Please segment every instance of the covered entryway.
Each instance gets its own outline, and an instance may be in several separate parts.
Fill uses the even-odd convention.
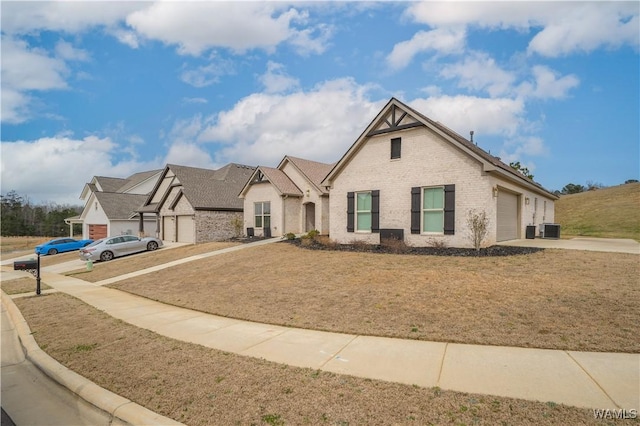
[[[103,239],[101,238],[106,238],[108,235],[108,228],[106,224],[90,224],[89,226],[88,224],[89,239],[96,240]]]
[[[497,207],[497,233],[496,238],[497,242],[517,239],[519,238],[518,227],[518,205],[519,198],[517,194],[502,190],[498,190]]]
[[[175,220],[173,216],[162,216],[162,239],[171,242],[175,242]]]
[[[186,243],[195,243],[195,223],[194,216],[177,216],[177,242]]]
[[[315,222],[315,203],[308,203],[304,205],[305,207],[305,232],[308,232],[312,230],[316,229]]]

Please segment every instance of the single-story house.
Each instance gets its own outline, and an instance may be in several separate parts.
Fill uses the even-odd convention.
[[[95,240],[115,235],[128,234],[138,234],[141,227],[141,221],[145,222],[145,228],[150,235],[155,235],[155,217],[142,217],[136,211],[154,187],[162,170],[152,170],[134,174],[126,178],[120,178],[96,176],[88,183],[86,183],[79,198],[84,201],[84,208],[81,215],[65,219],[65,222],[70,225],[70,236],[73,237],[73,224],[82,223],[82,238]]]
[[[488,219],[488,233],[484,245],[491,245],[501,241],[524,238],[526,226],[554,222],[554,201],[559,198],[538,184],[445,126],[430,119],[393,97],[373,120],[328,174],[322,184],[330,191],[330,237],[341,244],[359,241],[374,244],[380,243],[380,237],[395,236],[414,246],[441,244],[452,247],[472,247],[467,219],[470,211],[484,212]]]
[[[259,236],[280,236],[290,233],[296,234],[313,230],[327,234],[329,230],[329,194],[327,189],[320,184],[333,165],[289,156],[285,156],[276,168],[258,166],[239,194],[244,203],[244,227],[248,234]]]
[[[254,167],[231,163],[217,170],[199,168],[168,164],[162,172],[154,188],[138,210],[142,214],[153,214],[157,223],[158,237],[166,241],[175,242],[198,243],[229,239],[242,234],[243,206],[242,200],[238,199],[238,194],[254,171]]]

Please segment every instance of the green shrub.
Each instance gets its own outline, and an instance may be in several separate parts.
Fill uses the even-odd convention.
[[[290,233],[285,234],[284,237],[287,240],[294,240],[296,237],[294,233],[288,232]]]

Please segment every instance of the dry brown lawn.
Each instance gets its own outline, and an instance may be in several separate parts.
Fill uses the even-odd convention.
[[[293,367],[223,352],[166,338],[115,319],[69,296],[60,293],[16,300],[39,345],[61,363],[105,388],[132,400],[156,412],[192,426],[214,424],[270,425],[293,424],[367,425],[414,424],[477,424],[481,425],[510,424],[526,425],[603,424],[594,420],[592,411],[554,404],[447,391],[376,381]]]
[[[233,242],[212,242],[202,244],[182,246],[174,248],[162,248],[156,251],[118,258],[108,262],[94,262],[92,271],[87,271],[85,267],[70,272],[66,274],[90,282],[96,282],[154,266],[160,265],[178,259],[222,249],[240,244]]]
[[[115,283],[112,287],[171,304],[229,317],[288,326],[357,334],[395,337],[449,342],[590,351],[640,352],[640,305],[639,264],[637,255],[564,250],[547,250],[533,254],[507,257],[472,258],[382,254],[307,250],[284,243],[276,243],[197,261]]]
[[[14,237],[2,236],[0,239],[0,252],[5,259],[5,255],[13,254],[13,252],[33,252],[36,245],[46,242],[52,239],[52,237]]]
[[[0,281],[0,288],[6,293],[10,295],[16,294],[31,293],[35,293],[37,284],[36,283],[36,279],[33,277],[25,277],[6,281]],[[41,290],[47,290],[52,288],[47,285],[41,280]]]

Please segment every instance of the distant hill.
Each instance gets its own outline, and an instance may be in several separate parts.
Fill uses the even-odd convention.
[[[618,238],[630,238],[640,241],[640,183],[631,183],[612,187],[583,192],[577,194],[563,195],[555,204],[555,222],[561,224],[561,236],[584,236]]]

